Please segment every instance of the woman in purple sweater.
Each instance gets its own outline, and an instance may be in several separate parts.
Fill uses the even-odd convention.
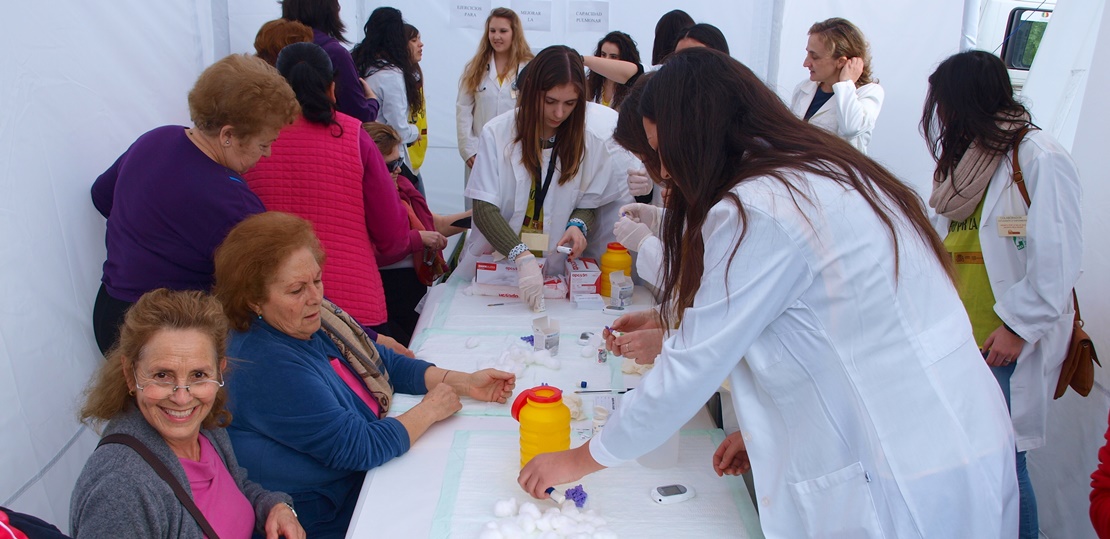
[[[231,228],[248,215],[265,211],[263,204],[247,187],[241,176],[263,156],[268,156],[281,128],[298,117],[301,109],[291,88],[275,69],[256,57],[233,54],[213,64],[202,73],[187,98],[194,127],[163,126],[144,133],[94,183],[90,192],[96,209],[107,219],[105,239],[107,254],[93,316],[94,331],[99,349],[105,353],[116,340],[125,310],[147,291],[159,288],[206,291],[212,286],[213,253]]]

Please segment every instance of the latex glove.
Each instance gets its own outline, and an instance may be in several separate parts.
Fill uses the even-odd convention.
[[[652,236],[650,229],[645,224],[635,222],[627,217],[623,217],[614,224],[614,233],[615,239],[629,250],[634,252],[638,251],[641,244],[647,238]]]
[[[627,180],[629,192],[632,196],[642,196],[651,193],[654,186],[653,182],[644,169],[633,169],[631,168],[627,170]]]
[[[529,252],[517,256],[515,263],[518,269],[518,283],[521,299],[528,303],[536,313],[544,310],[543,289],[543,276],[534,255]]]
[[[641,223],[647,226],[651,234],[658,237],[660,233],[661,224],[663,219],[663,209],[652,205],[640,203],[634,203],[622,206],[620,210],[622,217],[626,217],[637,223]]]

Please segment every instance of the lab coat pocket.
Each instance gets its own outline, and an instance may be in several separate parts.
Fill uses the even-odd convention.
[[[808,536],[813,537],[829,537],[876,538],[884,537],[869,486],[870,481],[861,463],[857,462],[844,468],[817,478],[797,483],[790,484],[790,492],[798,508]]]

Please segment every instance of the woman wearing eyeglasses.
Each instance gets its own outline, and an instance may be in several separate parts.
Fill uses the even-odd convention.
[[[335,110],[335,85],[333,64],[323,49],[313,43],[297,43],[285,47],[278,56],[276,67],[293,89],[302,109],[302,117],[282,131],[285,140],[273,146],[271,156],[258,164],[245,177],[247,184],[270,210],[292,213],[311,221],[330,259],[329,272],[325,279],[331,299],[376,332],[394,337],[397,332],[389,323],[384,291],[378,270],[379,260],[399,258],[423,245],[420,235],[408,228],[408,218],[381,155],[357,119]],[[399,352],[412,354],[399,345],[390,342]]]
[[[305,534],[286,494],[268,491],[247,478],[247,470],[239,467],[228,436],[223,427],[230,423],[222,374],[226,366],[227,321],[218,302],[203,292],[159,289],[142,296],[127,313],[120,330],[120,337],[87,394],[87,400],[81,411],[81,420],[94,423],[107,422],[104,435],[125,435],[146,448],[188,494],[211,529],[221,538],[249,538],[255,531],[271,538],[303,539]],[[90,457],[75,485],[70,512],[73,537],[201,538],[205,534],[200,523],[186,509],[172,488],[134,448],[118,443],[103,443]]]

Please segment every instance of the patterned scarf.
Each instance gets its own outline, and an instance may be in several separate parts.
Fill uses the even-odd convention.
[[[349,315],[333,303],[325,299],[321,307],[321,316],[322,328],[337,347],[344,359],[362,379],[368,389],[379,405],[379,418],[386,417],[393,395],[393,389],[376,348],[360,324]]]
[[[928,203],[937,213],[957,222],[964,220],[973,213],[981,200],[991,179],[1007,152],[994,152],[982,147],[979,140],[974,140],[970,145],[950,175],[942,175],[939,170],[935,172],[932,192]],[[1030,121],[1027,113],[1010,121],[999,122],[998,126],[1004,131],[1015,132]]]

